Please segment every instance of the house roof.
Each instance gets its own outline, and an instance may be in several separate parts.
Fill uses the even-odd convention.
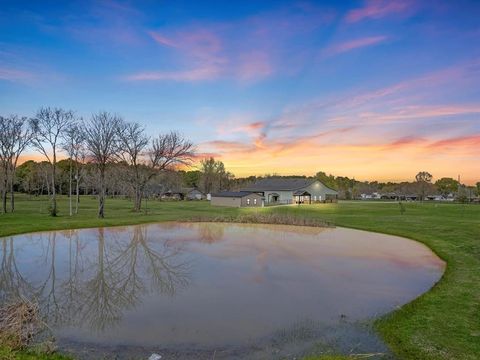
[[[187,194],[191,192],[197,191],[203,194],[204,193],[197,188],[195,187],[191,187],[189,188],[183,188],[182,191],[183,192]]]
[[[292,191],[304,188],[312,184],[317,181],[316,179],[296,178],[267,178],[259,180],[250,186],[247,187],[241,190],[244,191],[281,191],[283,190],[288,191]]]
[[[215,193],[210,196],[215,197],[234,197],[241,198],[248,195],[252,194],[252,192],[246,191],[233,192],[231,191],[225,191],[223,192]],[[256,193],[255,195],[257,195]]]

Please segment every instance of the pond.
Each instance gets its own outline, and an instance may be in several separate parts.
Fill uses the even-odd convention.
[[[439,280],[445,264],[424,245],[404,238],[342,228],[325,228],[273,225],[213,223],[161,223],[146,225],[36,233],[0,239],[0,257],[1,263],[0,298],[2,302],[20,295],[38,300],[45,321],[52,330],[60,349],[83,359],[106,358],[147,358],[152,353],[158,353],[165,359],[237,359],[294,358],[316,351],[388,352],[385,347],[368,325],[371,320],[408,302],[425,292]]]

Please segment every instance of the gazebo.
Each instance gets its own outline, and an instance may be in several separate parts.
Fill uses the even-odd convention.
[[[304,204],[306,203],[311,204],[311,194],[308,192],[304,190],[298,190],[293,193],[295,202],[297,204]]]

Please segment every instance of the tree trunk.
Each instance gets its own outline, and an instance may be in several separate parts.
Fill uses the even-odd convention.
[[[51,190],[49,180],[49,176],[48,171],[45,175],[45,183],[47,191],[47,196],[50,197],[51,195]]]
[[[99,200],[98,217],[100,218],[104,218],[104,214],[105,196],[105,170],[101,168],[100,173],[100,190],[98,196]]]
[[[138,166],[137,164],[134,164],[135,168],[135,175],[134,194],[134,211],[137,212],[141,211],[141,186],[139,177]]]
[[[138,212],[141,211],[142,197],[142,192],[140,188],[138,187],[135,188],[134,207],[134,211]]]
[[[73,215],[72,202],[72,161],[70,157],[69,166],[69,215],[71,216]]]
[[[6,168],[4,168],[4,177],[2,193],[2,211],[5,215],[7,212],[7,202],[8,184],[8,169]]]
[[[56,181],[56,159],[55,148],[54,150],[52,166],[52,194],[51,213],[50,211],[51,216],[57,216],[57,210],[56,191],[55,183]]]
[[[5,215],[7,212],[7,190],[6,186],[8,185],[5,185],[5,187],[2,192],[2,211]]]
[[[79,185],[80,178],[79,180],[79,173],[78,164],[76,161],[76,201],[75,210],[75,214],[78,214],[80,198]]]
[[[15,169],[12,169],[11,172],[10,192],[11,193],[10,204],[10,211],[13,213],[15,209],[15,202],[14,189],[15,173]]]

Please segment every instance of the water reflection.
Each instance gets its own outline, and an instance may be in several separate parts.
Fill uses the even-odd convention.
[[[272,358],[271,354],[304,354],[316,346],[318,339],[348,349],[353,342],[362,344],[359,352],[375,352],[384,349],[375,336],[356,328],[353,324],[389,311],[411,300],[430,288],[441,276],[443,264],[430,250],[418,243],[401,238],[347,229],[328,229],[303,227],[212,223],[166,223],[126,227],[74,230],[31,234],[0,239],[0,298],[2,302],[20,296],[39,301],[45,320],[53,330],[62,349],[71,349],[74,342],[81,348],[99,349],[109,347],[107,358],[122,353],[134,358],[146,348],[161,349],[163,354],[176,354],[183,359],[212,358],[212,352],[222,348],[215,358]],[[90,349],[86,358],[93,358]]]
[[[53,327],[78,325],[100,332],[120,321],[125,311],[139,306],[146,294],[152,293],[173,296],[177,290],[186,286],[189,280],[189,263],[184,259],[180,260],[177,255],[182,251],[181,247],[166,240],[159,242],[148,241],[148,226],[138,226],[127,229],[106,230],[102,228],[91,230],[76,230],[28,235],[25,241],[16,240],[12,237],[0,239],[2,245],[0,277],[0,299],[4,302],[22,296],[28,299],[36,299],[40,305],[46,323]],[[17,264],[17,256],[22,259],[22,267]]]

